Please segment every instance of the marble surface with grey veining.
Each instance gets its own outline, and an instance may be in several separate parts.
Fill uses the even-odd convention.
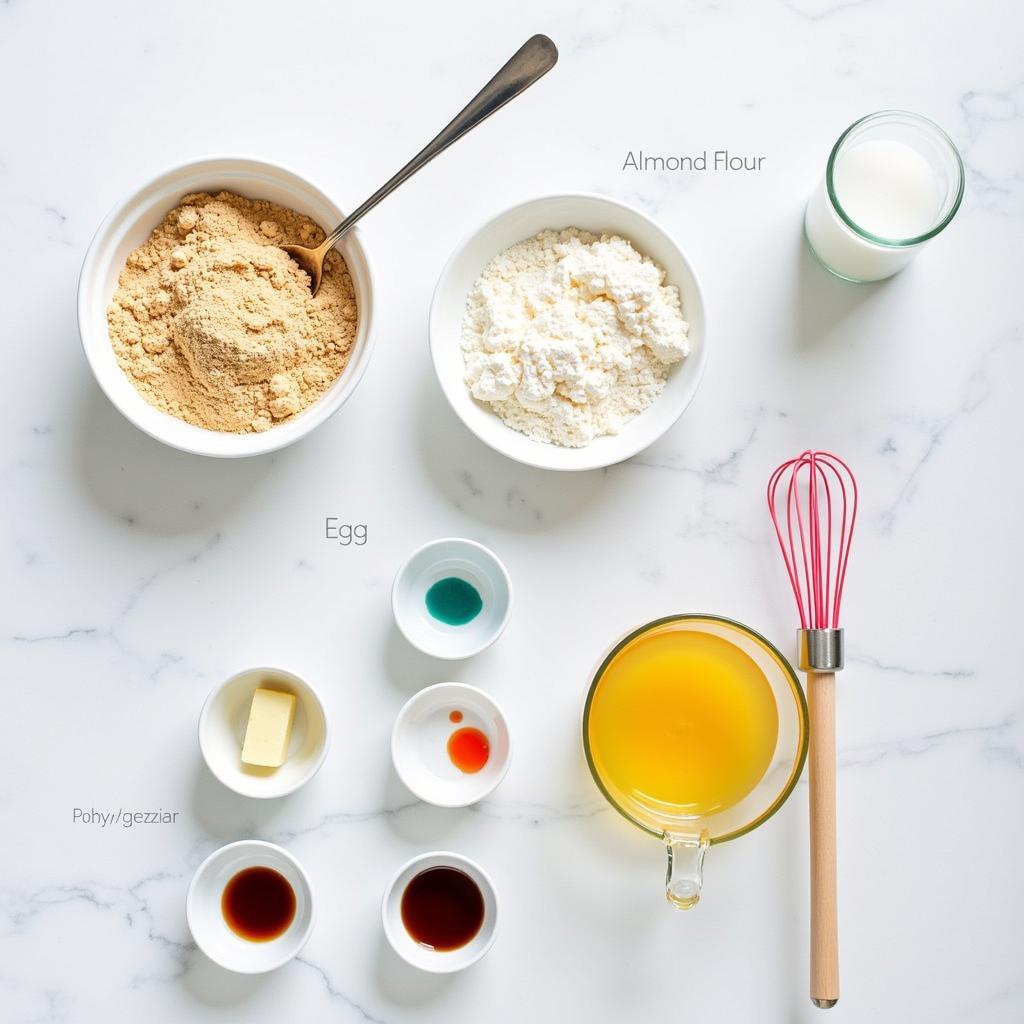
[[[3,708],[0,714],[0,1019],[7,1022],[418,1021],[809,1021],[806,783],[767,825],[707,856],[705,900],[689,915],[672,911],[662,896],[663,850],[608,810],[586,774],[577,733],[588,672],[602,647],[630,626],[672,611],[709,610],[747,621],[791,652],[795,621],[762,503],[773,465],[807,445],[838,450],[858,469],[863,502],[845,606],[851,661],[839,684],[839,854],[843,998],[830,1020],[857,1022],[1015,1022],[1024,1019],[1024,702],[1017,634],[1024,552],[1020,521],[1024,330],[1020,278],[1024,175],[1024,92],[1018,48],[1024,19],[1013,4],[810,0],[476,4],[66,3],[7,0],[0,5],[0,291],[3,313]],[[274,456],[226,464],[177,454],[135,431],[99,393],[79,348],[75,307],[76,276],[92,233],[113,202],[170,164],[211,152],[258,154],[297,167],[353,207],[435,132],[517,45],[536,30],[557,40],[562,61],[544,82],[442,157],[367,218],[363,234],[378,271],[377,347],[368,375],[344,410],[303,442]],[[478,222],[519,199],[559,190],[598,190],[639,205],[679,238],[702,278],[709,310],[710,367],[694,405],[664,438],[634,459],[606,471],[560,477],[518,466],[482,447],[452,415],[432,375],[425,337],[430,292],[447,254]],[[861,114],[891,106],[918,110],[944,125],[964,153],[968,192],[955,223],[900,277],[860,288],[827,277],[801,244],[801,210],[838,132]],[[291,797],[265,804],[234,797],[204,770],[196,744],[196,719],[207,691],[236,669],[270,661],[306,674],[324,693],[334,729],[333,751],[315,781]],[[282,843],[304,862],[316,885],[320,921],[301,958],[267,977],[231,976],[197,952],[184,919],[184,891],[197,864],[219,844],[250,835]],[[483,686],[506,707],[517,747],[511,774],[491,798],[466,811],[420,805],[393,776],[387,746],[394,714],[413,691],[447,677]],[[393,629],[388,596],[395,567],[420,542],[453,533],[481,539],[507,560],[518,597],[509,631],[490,651],[455,667],[416,654]],[[431,848],[454,848],[487,866],[503,900],[498,944],[474,969],[448,979],[417,974],[393,957],[380,932],[379,894],[400,862]],[[680,155],[718,149],[768,158],[756,174],[623,172],[629,150]],[[178,811],[176,823],[104,828],[75,821],[74,809]],[[369,543],[348,549],[323,537],[325,516],[368,525]]]

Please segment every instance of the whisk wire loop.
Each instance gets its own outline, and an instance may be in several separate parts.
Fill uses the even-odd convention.
[[[768,506],[789,579],[796,601],[802,629],[837,629],[857,509],[858,493],[855,478],[845,462],[831,453],[808,450],[779,466],[771,476],[767,491]]]

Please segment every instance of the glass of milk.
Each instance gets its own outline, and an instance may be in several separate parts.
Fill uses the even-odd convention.
[[[827,270],[844,279],[855,282],[875,281],[891,276],[908,264],[921,247],[949,224],[960,205],[964,189],[964,168],[958,151],[943,129],[925,117],[905,111],[882,111],[859,119],[840,136],[830,154],[824,178],[809,200],[805,215],[805,235],[812,251]]]

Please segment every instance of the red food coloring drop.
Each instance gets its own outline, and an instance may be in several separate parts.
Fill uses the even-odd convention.
[[[453,732],[448,741],[447,750],[451,762],[464,773],[476,773],[484,767],[489,758],[489,742],[487,737],[481,730],[471,727],[464,727]]]

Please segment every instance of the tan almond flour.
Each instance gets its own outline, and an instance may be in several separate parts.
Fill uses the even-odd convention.
[[[298,413],[320,398],[345,368],[356,333],[358,314],[351,276],[342,257],[335,250],[327,255],[321,287],[316,297],[311,296],[308,277],[278,246],[283,243],[317,245],[325,234],[311,219],[271,202],[222,193],[185,195],[146,241],[129,256],[107,313],[110,338],[119,364],[145,400],[165,412],[202,428],[239,433],[264,431]]]

